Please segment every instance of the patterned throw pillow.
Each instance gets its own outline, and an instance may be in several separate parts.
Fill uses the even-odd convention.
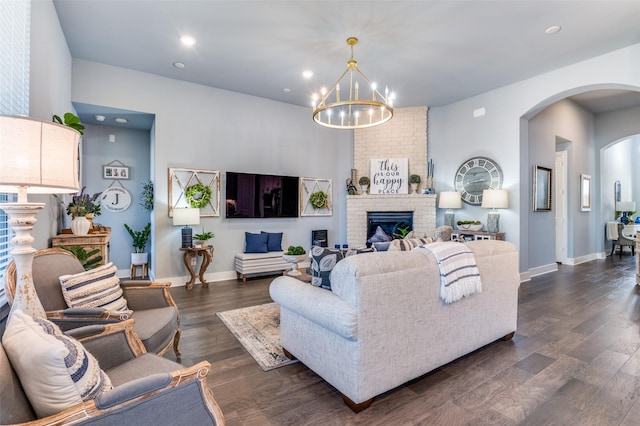
[[[425,244],[431,243],[433,242],[432,238],[415,238],[413,239],[397,239],[392,241],[389,247],[388,251],[409,251],[418,246]]]
[[[59,278],[62,288],[62,292],[67,305],[71,308],[103,308],[110,311],[128,310],[126,299],[124,299],[119,279],[116,275],[117,269],[110,261],[109,263],[94,269],[71,275],[64,275]]]
[[[84,401],[92,400],[102,393],[112,389],[110,379],[100,368],[96,359],[76,340],[63,334],[59,328],[48,320],[33,318],[17,309],[10,316],[2,341],[3,346],[30,402],[39,418],[57,413]]]
[[[338,250],[315,246],[311,248],[311,260],[312,279],[311,283],[316,286],[326,289],[331,290],[330,273],[337,263],[339,261],[343,259],[342,253]]]

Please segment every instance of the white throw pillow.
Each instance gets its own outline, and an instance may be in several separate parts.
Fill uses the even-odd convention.
[[[93,399],[101,393],[112,389],[110,379],[100,368],[96,359],[86,351],[80,342],[63,334],[56,325],[47,320],[32,317],[17,309],[10,315],[2,341],[3,346],[30,402],[39,419],[54,414],[71,407],[81,402]]]
[[[79,273],[71,275],[64,275],[59,277],[62,288],[62,292],[67,305],[71,308],[103,308],[110,311],[128,310],[126,299],[124,299],[119,278],[116,276],[117,268],[110,262],[105,265]]]

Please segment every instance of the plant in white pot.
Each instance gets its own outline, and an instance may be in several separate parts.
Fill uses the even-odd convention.
[[[361,190],[361,194],[364,195],[367,193],[367,190],[370,184],[370,180],[369,177],[365,176],[361,176],[363,177],[360,177],[358,182],[360,186]]]
[[[416,194],[418,193],[418,189],[420,182],[421,184],[421,179],[419,175],[415,174],[411,174],[409,178],[409,183],[413,193]]]
[[[148,263],[148,254],[145,249],[150,237],[151,225],[149,222],[142,231],[135,231],[130,227],[126,224],[124,224],[125,229],[127,230],[133,241],[132,245],[135,251],[136,252],[131,253],[131,261],[132,265],[143,265]]]
[[[209,244],[208,240],[216,236],[212,232],[206,231],[205,232],[203,228],[203,232],[198,234],[193,235],[194,244],[197,246],[203,247],[207,247],[210,245]]]

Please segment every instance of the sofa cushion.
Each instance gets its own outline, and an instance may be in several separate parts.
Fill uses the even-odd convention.
[[[434,239],[430,238],[414,238],[412,239],[397,239],[392,241],[389,246],[388,251],[409,251],[418,246],[425,244],[432,243]]]
[[[276,233],[272,233],[261,231],[262,234],[267,234],[267,248],[269,252],[274,251],[282,251],[282,240],[283,234],[282,232]]]
[[[268,242],[268,236],[266,233],[256,234],[245,232],[245,253],[269,253],[267,242]]]
[[[311,248],[311,265],[312,279],[311,283],[315,286],[331,290],[330,273],[335,266],[343,257],[341,251],[322,247],[315,246]]]
[[[109,378],[100,368],[96,359],[76,340],[63,334],[56,325],[45,319],[33,318],[17,309],[10,316],[3,338],[3,346],[31,404],[38,417],[44,417],[57,413],[81,402],[94,399],[100,394],[112,388]]]
[[[80,273],[60,276],[59,278],[62,289],[63,296],[69,308],[103,308],[107,310],[128,310],[126,299],[124,299],[119,279],[116,275],[117,270],[114,264],[110,262],[105,265],[86,271]]]
[[[385,233],[385,231],[379,226],[378,226],[375,231],[373,235],[367,240],[367,243],[383,242],[387,242],[392,240],[392,237]]]

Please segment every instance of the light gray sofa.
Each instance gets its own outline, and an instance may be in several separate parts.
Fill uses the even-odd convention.
[[[356,412],[369,407],[374,397],[452,361],[500,338],[510,339],[516,329],[519,280],[517,251],[513,244],[502,241],[474,241],[466,243],[473,251],[481,276],[483,291],[448,305],[441,302],[439,270],[434,256],[411,251],[369,253],[352,256],[340,261],[331,272],[331,291],[312,286],[290,277],[278,277],[270,285],[270,295],[281,307],[281,343],[286,352],[297,358],[342,393],[344,401]]]

